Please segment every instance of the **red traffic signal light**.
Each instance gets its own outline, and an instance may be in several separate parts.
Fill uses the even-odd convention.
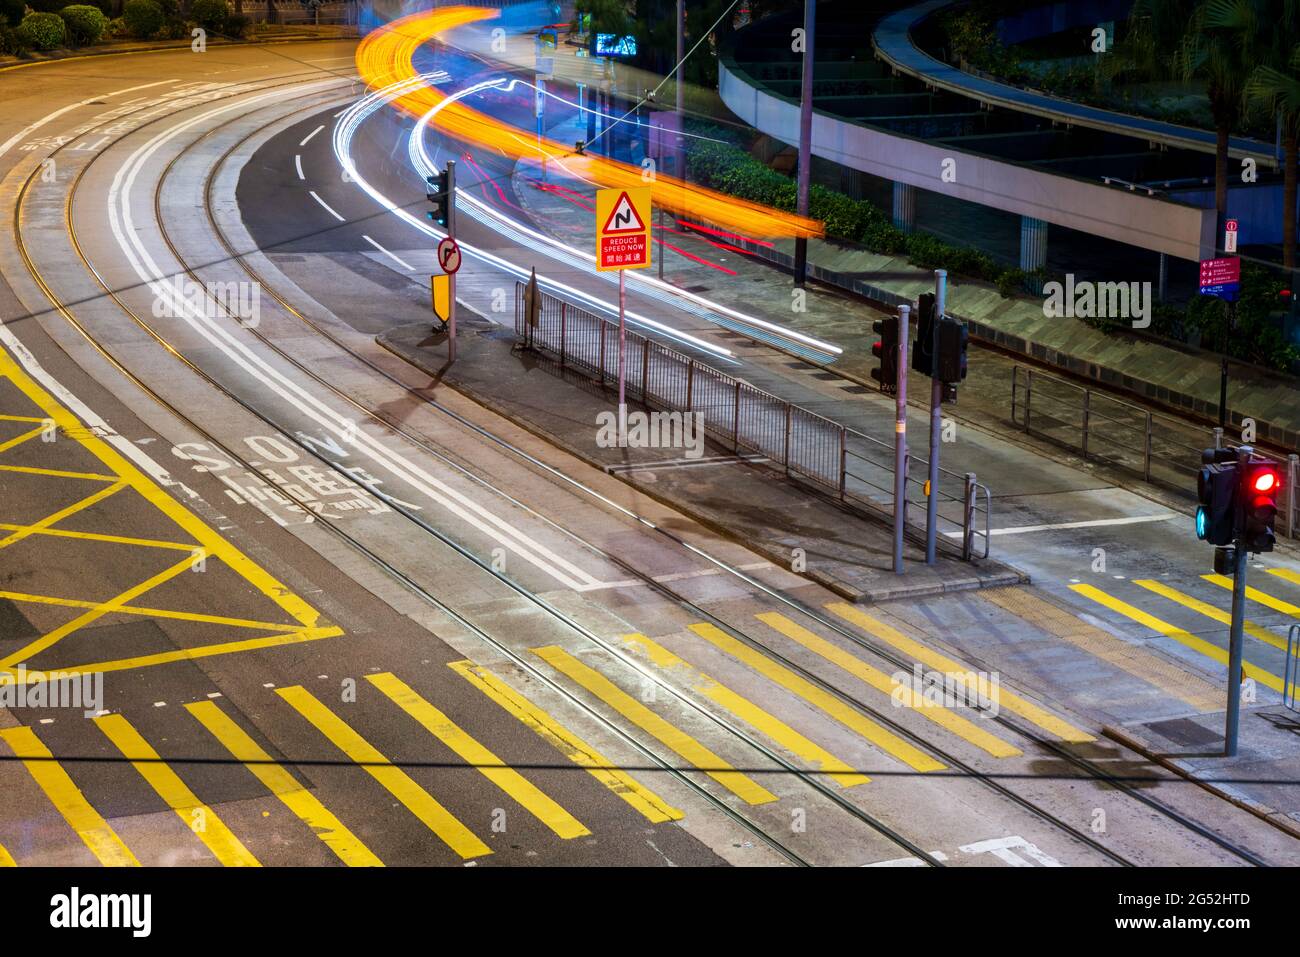
[[[1242,477],[1242,524],[1241,533],[1243,547],[1252,552],[1267,552],[1273,550],[1275,537],[1274,526],[1278,510],[1277,498],[1281,485],[1281,474],[1271,462],[1254,459],[1246,463]]]
[[[1276,472],[1269,469],[1262,469],[1252,478],[1252,488],[1257,492],[1267,492],[1272,491],[1278,487],[1279,483],[1279,478]]]
[[[880,340],[872,345],[872,355],[879,360],[879,366],[870,371],[871,376],[879,382],[882,391],[893,394],[897,389],[899,372],[898,365],[898,351],[900,328],[900,322],[898,316],[892,316],[873,322],[873,330],[881,336]]]

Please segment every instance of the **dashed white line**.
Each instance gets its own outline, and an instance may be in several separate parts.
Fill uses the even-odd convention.
[[[328,205],[324,201],[315,191],[309,191],[310,194],[316,201],[319,204],[339,221],[345,221],[344,217],[339,214]]]
[[[363,235],[363,239],[373,246],[380,252],[388,256],[409,271],[413,271],[414,267],[409,264],[382,246],[367,235]]]
[[[301,180],[305,180],[305,176],[303,170],[301,162],[301,154],[295,154],[295,166],[298,178]]]
[[[305,147],[310,140],[322,130],[324,129],[324,125],[320,125],[304,138],[300,143],[300,147]]]
[[[1138,516],[1062,523],[1011,527],[991,530],[990,535],[1004,535],[1053,530],[1109,526],[1124,525],[1164,521],[1180,517],[1177,513],[1170,512],[1160,515]],[[950,537],[960,537],[964,532],[960,531],[943,533]]]

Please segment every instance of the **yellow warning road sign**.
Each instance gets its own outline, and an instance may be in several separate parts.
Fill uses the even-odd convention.
[[[651,266],[650,249],[651,191],[649,187],[629,189],[603,189],[596,192],[596,222],[597,226],[596,249],[597,270],[604,271],[643,268]]]
[[[446,324],[449,318],[450,300],[450,277],[446,274],[433,274],[431,278],[432,306],[435,316],[441,323]]]

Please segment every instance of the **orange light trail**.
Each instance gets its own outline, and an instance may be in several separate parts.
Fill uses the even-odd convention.
[[[546,138],[539,140],[458,101],[449,102],[438,114],[434,126],[461,141],[495,149],[516,160],[559,161],[572,175],[607,188],[651,187],[653,203],[680,215],[700,219],[744,233],[776,237],[822,237],[825,229],[821,222],[730,196],[660,173],[650,185],[643,181],[641,168],[601,156],[573,154],[572,147]],[[444,7],[403,17],[373,31],[361,43],[355,55],[359,72],[372,89],[379,89],[417,76],[412,60],[423,43],[453,28],[498,15],[497,11],[470,7]],[[448,97],[427,86],[422,86],[393,100],[393,105],[418,119]]]

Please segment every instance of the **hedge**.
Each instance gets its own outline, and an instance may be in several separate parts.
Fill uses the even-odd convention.
[[[17,31],[19,39],[29,47],[37,50],[46,51],[62,46],[65,42],[66,30],[63,20],[55,13],[37,12],[24,17]]]
[[[190,9],[190,17],[201,27],[210,33],[219,34],[225,32],[230,15],[230,10],[225,0],[193,0]]]
[[[77,46],[89,45],[98,42],[104,35],[108,28],[109,20],[98,7],[83,5],[70,5],[59,11],[59,15],[66,25],[70,41]]]
[[[0,0],[0,25],[7,24],[14,27],[20,24],[25,14],[25,0]]]
[[[164,10],[153,0],[130,0],[125,5],[122,18],[130,34],[137,39],[148,39],[158,32],[164,25]]]

